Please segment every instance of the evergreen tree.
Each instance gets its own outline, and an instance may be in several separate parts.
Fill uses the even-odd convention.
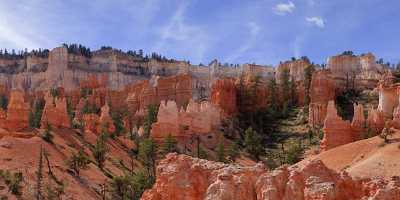
[[[147,109],[147,115],[145,119],[144,126],[144,132],[146,139],[149,135],[151,130],[151,125],[157,120],[158,106],[154,105],[149,105]]]
[[[111,198],[117,200],[138,200],[141,198],[142,194],[146,189],[151,188],[154,182],[152,178],[150,177],[144,172],[140,170],[134,174],[131,175],[129,174],[122,176],[116,176],[111,180],[110,185]]]
[[[283,99],[283,103],[289,103],[290,99],[290,74],[289,70],[285,68],[282,73],[280,78],[281,82],[282,94]]]
[[[304,78],[305,96],[305,105],[308,106],[310,102],[310,89],[311,85],[312,75],[315,70],[314,66],[312,65],[308,65],[304,70],[304,74],[305,78]]]
[[[85,169],[87,168],[90,161],[88,157],[81,148],[78,153],[73,153],[70,158],[66,161],[66,163],[69,169],[73,170],[78,177],[80,176],[80,171],[81,169]]]
[[[23,181],[23,175],[21,172],[17,172],[13,173],[7,170],[3,171],[5,170],[0,169],[0,178],[3,179],[4,182],[7,186],[9,191],[12,194],[17,196],[17,199],[20,199],[20,197],[22,194],[22,188],[21,184]]]
[[[293,76],[291,76],[291,79],[289,84],[290,92],[290,99],[289,101],[291,106],[292,106],[296,105],[297,101],[296,90],[296,83]]]
[[[277,79],[273,78],[269,80],[268,85],[268,92],[269,90],[268,97],[268,102],[269,102],[272,113],[275,114],[277,112],[279,107],[278,102],[278,98],[277,85],[276,80]]]
[[[29,123],[30,127],[35,128],[40,128],[41,123],[41,119],[43,111],[45,104],[45,102],[43,98],[39,98],[34,101],[33,109],[30,111],[29,116]]]
[[[258,134],[257,132],[252,129],[252,127],[249,127],[245,132],[245,149],[247,153],[248,153],[256,159],[259,160],[259,157],[265,153],[264,150],[262,143],[262,139]]]
[[[106,155],[108,150],[106,142],[107,138],[107,136],[104,129],[103,129],[101,134],[100,135],[96,140],[96,142],[92,151],[93,156],[97,162],[98,167],[101,169],[103,169],[105,161],[106,161]]]
[[[43,199],[42,190],[43,172],[43,148],[41,145],[40,147],[39,159],[38,164],[38,171],[36,173],[36,200],[41,200]]]
[[[238,141],[235,141],[229,148],[227,153],[231,160],[234,162],[239,154],[239,146]]]
[[[177,152],[177,142],[175,138],[169,134],[169,135],[165,137],[164,142],[161,147],[161,152],[162,150],[163,154],[169,154],[167,153]]]
[[[216,152],[217,157],[217,161],[222,162],[226,162],[225,155],[225,147],[223,142],[222,141],[218,144]]]
[[[296,163],[301,160],[301,157],[303,149],[302,149],[301,145],[296,144],[292,144],[289,148],[286,157],[286,163],[291,165]]]
[[[198,153],[198,158],[203,159],[207,159],[208,157],[208,155],[206,151],[200,146],[198,147],[198,151],[197,155]]]
[[[6,110],[7,109],[8,101],[7,97],[4,95],[0,95],[0,107],[4,110]]]
[[[46,123],[44,132],[42,136],[42,139],[49,143],[50,143],[54,142],[52,141],[54,136],[52,135],[51,131],[51,127],[49,123],[47,121]]]
[[[125,131],[125,129],[123,119],[123,113],[116,111],[114,112],[112,112],[111,116],[113,120],[113,123],[115,127],[115,134],[118,136]]]
[[[148,174],[153,177],[155,177],[155,166],[157,147],[156,143],[150,138],[146,138],[142,140],[139,145],[138,154],[139,159],[146,169]]]

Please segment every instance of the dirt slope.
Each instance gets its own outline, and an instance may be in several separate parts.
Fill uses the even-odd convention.
[[[65,191],[64,199],[101,199],[102,184],[106,183],[109,179],[108,174],[117,175],[121,174],[131,166],[131,161],[127,151],[129,146],[133,146],[122,139],[115,139],[117,140],[108,139],[108,143],[109,151],[104,170],[100,170],[96,165],[90,149],[95,142],[97,136],[92,133],[87,133],[82,136],[72,130],[55,130],[53,134],[54,135],[53,144],[48,143],[36,135],[30,138],[18,138],[14,136],[8,136],[4,133],[0,135],[4,135],[0,139],[0,169],[5,170],[9,170],[12,172],[22,172],[24,180],[23,185],[23,199],[31,199],[35,195],[36,187],[36,173],[38,169],[40,147],[42,146],[44,150],[48,155],[51,170],[58,181],[66,183],[64,191]],[[87,169],[81,171],[79,178],[70,170],[66,166],[65,162],[70,157],[73,152],[77,152],[81,147],[86,153],[92,162]],[[49,180],[48,167],[47,161],[43,158],[43,186]],[[25,134],[30,135],[34,135],[35,131]],[[134,167],[139,165],[135,160]]]
[[[388,144],[384,144],[383,139],[377,136],[338,147],[327,151],[315,156],[312,156],[298,163],[298,165],[304,164],[307,160],[316,159],[321,159],[327,167],[337,171],[341,170],[345,170],[353,176],[364,177],[366,178],[381,177],[388,179],[393,176],[400,176],[400,131],[396,131],[396,133],[390,138],[390,142]]]

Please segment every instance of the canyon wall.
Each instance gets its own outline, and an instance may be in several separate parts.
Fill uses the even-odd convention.
[[[146,80],[138,84],[134,84],[127,87],[128,96],[126,100],[130,112],[133,113],[137,112],[141,110],[145,110],[150,105],[158,105],[162,101],[174,100],[179,108],[186,105],[192,97],[192,80],[191,76],[187,75],[179,75],[177,76],[168,77],[164,78],[158,77],[154,77],[150,80]]]
[[[342,84],[352,87],[361,88],[374,88],[383,75],[386,71],[385,67],[381,64],[377,64],[375,60],[375,56],[371,53],[361,54],[360,56],[352,55],[345,55],[343,54],[335,56],[329,57],[327,61],[327,68],[331,71],[334,78],[341,80]]]
[[[194,158],[184,155],[168,154],[166,158],[160,162],[157,168],[157,177],[156,182],[151,189],[145,191],[141,199],[146,200],[239,200],[247,199],[248,200],[259,200],[263,199],[274,200],[292,200],[296,199],[313,200],[368,199],[396,199],[400,193],[399,179],[394,179],[390,181],[379,180],[359,179],[352,178],[345,172],[338,173],[327,168],[321,161],[317,160],[310,161],[300,166],[284,166],[272,171],[265,170],[261,164],[249,167],[225,164]]]

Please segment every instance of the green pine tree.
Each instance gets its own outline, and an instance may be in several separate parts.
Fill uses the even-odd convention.
[[[161,147],[161,152],[162,150],[163,154],[169,154],[167,153],[177,152],[177,142],[175,138],[169,134],[169,135],[165,137],[164,142]]]
[[[218,144],[216,152],[217,160],[217,161],[222,162],[226,162],[226,160],[225,155],[226,155],[225,151],[225,147],[223,142],[222,141]]]
[[[144,165],[147,170],[148,174],[150,174],[150,176],[155,177],[155,166],[157,147],[156,143],[150,138],[146,138],[142,140],[139,145],[138,154],[139,159],[143,165]]]
[[[95,159],[99,168],[102,169],[103,169],[105,161],[106,161],[106,156],[108,149],[106,142],[107,140],[107,136],[105,132],[102,132],[98,137],[96,140],[96,142],[92,151],[93,156]]]
[[[252,127],[249,127],[245,132],[245,149],[247,153],[248,153],[256,159],[259,160],[259,157],[265,154],[265,152],[264,148],[262,144],[262,139],[258,134],[257,132],[252,129]]]
[[[229,148],[227,153],[231,160],[234,162],[239,154],[239,145],[237,141],[233,143]]]

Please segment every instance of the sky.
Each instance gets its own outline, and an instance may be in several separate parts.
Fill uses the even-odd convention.
[[[236,64],[251,63],[275,65],[292,57],[307,56],[316,63],[324,63],[328,57],[350,49],[357,54],[372,52],[378,57],[393,63],[400,62],[400,0],[293,0],[289,1],[273,0],[98,0],[85,1],[81,0],[0,0],[0,48],[14,49],[53,48],[64,43],[79,43],[96,50],[104,45],[124,50],[134,50],[143,49],[146,53],[156,52],[170,58],[190,61],[194,64],[202,63],[207,64],[216,59],[223,63],[227,62]]]

